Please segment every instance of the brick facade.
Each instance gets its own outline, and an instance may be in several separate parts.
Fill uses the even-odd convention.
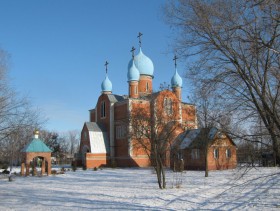
[[[155,120],[163,118],[168,122],[176,122],[176,126],[178,126],[178,130],[174,131],[174,138],[184,129],[193,128],[197,128],[196,113],[196,109],[194,105],[181,102],[181,85],[173,86],[172,90],[165,90],[153,93],[153,65],[148,61],[148,66],[142,63],[144,61],[138,61],[142,67],[151,68],[147,71],[142,69],[142,73],[139,69],[139,79],[135,78],[133,74],[133,79],[128,80],[128,91],[127,95],[116,95],[106,89],[98,98],[95,108],[89,111],[89,123],[97,123],[94,127],[89,125],[85,124],[81,133],[80,152],[80,160],[76,162],[81,163],[89,168],[96,167],[103,165],[110,165],[126,167],[138,166],[140,167],[149,166],[150,162],[146,151],[142,148],[136,146],[136,139],[131,135],[132,131],[132,126],[131,117],[141,109],[145,109],[145,115],[148,115],[149,123],[152,128],[154,128]],[[93,146],[96,140],[91,140],[90,134],[97,133],[94,128],[96,126],[103,128],[103,136],[104,142],[108,139],[108,147],[104,153],[94,152],[94,147],[97,148],[100,146]],[[140,58],[144,58],[143,53]],[[171,115],[173,119],[168,119]],[[165,128],[157,128],[160,130]]]

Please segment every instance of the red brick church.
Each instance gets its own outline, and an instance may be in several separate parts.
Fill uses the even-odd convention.
[[[134,56],[134,47],[132,59],[129,61],[127,71],[128,92],[123,95],[118,95],[113,93],[112,84],[107,73],[107,67],[108,63],[106,61],[106,75],[104,80],[101,85],[101,94],[98,99],[95,108],[90,110],[90,117],[89,122],[84,123],[81,135],[80,150],[78,163],[88,168],[112,165],[113,162],[115,166],[124,167],[128,167],[137,166],[142,167],[151,165],[146,153],[134,147],[132,138],[128,135],[131,131],[131,125],[130,118],[133,112],[140,108],[144,108],[148,111],[153,111],[158,110],[158,107],[163,106],[167,112],[176,113],[176,120],[184,130],[197,128],[196,108],[194,105],[182,102],[181,92],[182,88],[182,79],[177,71],[175,59],[175,69],[174,74],[170,73],[171,77],[171,84],[172,90],[167,89],[157,92],[153,92],[154,66],[152,60],[144,54],[141,48],[141,41],[139,41],[140,47],[138,54]],[[148,112],[151,119],[156,118],[153,112]]]

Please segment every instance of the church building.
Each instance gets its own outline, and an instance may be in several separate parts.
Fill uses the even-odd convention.
[[[145,108],[149,117],[151,122],[156,118],[160,117],[156,115],[176,114],[174,117],[182,129],[179,133],[188,129],[193,129],[197,128],[196,107],[192,104],[182,102],[182,79],[177,71],[175,56],[175,71],[170,72],[171,78],[171,90],[167,89],[156,92],[153,91],[154,67],[152,60],[143,53],[139,34],[139,40],[140,46],[138,54],[134,56],[134,47],[132,50],[132,58],[128,63],[127,72],[128,92],[123,95],[114,94],[107,70],[108,61],[106,64],[106,75],[101,85],[101,94],[98,99],[95,108],[89,110],[89,121],[84,123],[81,133],[80,149],[78,161],[78,164],[82,165],[87,168],[91,168],[103,166],[134,167],[145,167],[151,165],[147,153],[133,146],[133,139],[131,136],[132,128],[131,115],[141,108]],[[155,111],[159,111],[155,116]],[[162,106],[163,110],[158,109]]]

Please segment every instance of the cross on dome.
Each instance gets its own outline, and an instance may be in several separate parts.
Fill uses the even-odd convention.
[[[173,60],[175,63],[175,70],[177,67],[177,60],[178,58],[175,54]]]
[[[139,46],[141,49],[141,44],[142,44],[141,40],[141,36],[144,35],[140,32],[139,32],[137,37],[139,40]]]
[[[102,92],[105,93],[109,92],[110,94],[112,91],[112,84],[108,77],[108,73],[107,75],[108,69],[108,63],[109,65],[108,61],[106,61],[104,67],[105,65],[106,71],[106,76],[101,85]]]
[[[175,72],[171,80],[171,86],[174,87],[182,87],[182,79],[178,73],[177,70],[177,60],[178,58],[175,54],[173,60],[175,64]]]
[[[132,52],[132,57],[134,60],[134,51],[136,50],[133,45],[132,48],[130,52]]]
[[[106,75],[107,73],[108,70],[107,69],[109,63],[108,62],[107,60],[105,63],[106,71]]]

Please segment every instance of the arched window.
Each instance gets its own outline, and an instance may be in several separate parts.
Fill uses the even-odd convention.
[[[106,108],[105,101],[102,101],[101,104],[101,118],[107,117],[106,116]]]
[[[226,149],[226,158],[230,158],[231,156],[231,150],[230,149]]]
[[[163,101],[164,105],[164,110],[167,115],[171,115],[173,112],[172,103],[173,105],[172,99],[170,98],[164,98],[164,103]]]
[[[214,150],[214,158],[217,159],[219,158],[219,149],[217,148],[215,149]]]

